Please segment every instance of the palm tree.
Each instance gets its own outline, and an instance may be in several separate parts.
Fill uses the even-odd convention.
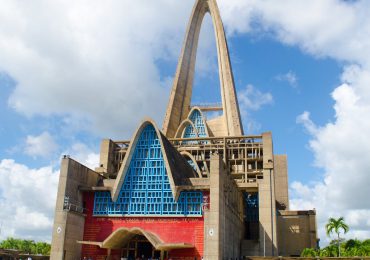
[[[344,218],[342,217],[341,217],[337,219],[333,218],[329,218],[328,222],[325,227],[327,235],[330,237],[330,234],[334,232],[337,234],[337,242],[339,258],[340,256],[340,229],[343,229],[344,233],[347,233],[349,230],[349,226],[344,222]]]

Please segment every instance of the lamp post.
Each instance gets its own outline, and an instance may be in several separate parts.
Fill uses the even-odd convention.
[[[266,257],[266,233],[265,229],[263,229],[264,233],[263,239],[264,241],[264,257]]]
[[[270,172],[270,201],[271,219],[271,242],[272,240],[271,249],[271,253],[273,257],[274,255],[274,236],[273,213],[273,205],[272,188],[272,176],[273,162],[270,158],[268,161],[268,168]]]

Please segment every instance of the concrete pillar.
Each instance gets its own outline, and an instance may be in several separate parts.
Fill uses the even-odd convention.
[[[111,249],[107,249],[107,256],[106,260],[111,260]]]
[[[264,153],[263,160],[263,179],[258,180],[259,206],[260,234],[260,254],[262,255],[266,254],[266,256],[277,255],[277,251],[276,220],[276,204],[274,178],[274,169],[273,154],[271,133],[269,132],[267,133],[263,133],[263,149]]]
[[[100,164],[97,170],[102,173],[106,173],[111,174],[116,172],[116,170],[113,163],[114,159],[114,150],[116,145],[112,140],[108,139],[103,139],[101,143],[100,152]]]
[[[61,165],[55,213],[53,230],[51,248],[51,254],[50,259],[57,260],[73,260],[81,258],[81,245],[76,243],[77,240],[83,240],[85,216],[81,211],[83,204],[83,199],[81,191],[79,191],[79,186],[95,186],[97,183],[100,176],[95,172],[83,165],[66,156],[62,160]],[[68,197],[70,202],[72,202],[78,206],[80,210],[64,210],[64,200]]]
[[[275,191],[276,200],[278,204],[278,210],[289,210],[289,205],[288,184],[287,159],[287,155],[274,155],[274,167],[275,183],[276,193]]]
[[[310,238],[310,242],[311,248],[317,248],[317,234],[316,217],[316,210],[314,209],[310,215],[309,213],[309,222],[310,232],[309,230]]]
[[[223,232],[223,221],[224,215],[223,202],[224,184],[223,179],[224,171],[223,162],[221,156],[217,154],[211,155],[210,170],[210,207],[209,211],[206,216],[207,218],[205,222],[205,233],[204,242],[205,246],[204,255],[204,259],[222,259],[223,253],[222,236]]]

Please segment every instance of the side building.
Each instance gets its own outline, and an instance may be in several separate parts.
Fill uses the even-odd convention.
[[[134,259],[138,257],[160,259],[235,259],[244,256],[299,255],[304,247],[316,247],[317,239],[315,210],[289,211],[287,160],[286,155],[273,155],[272,133],[268,132],[257,135],[244,135],[243,131],[225,34],[216,0],[197,0],[192,11],[177,69],[162,130],[150,119],[145,119],[139,126],[130,141],[103,140],[101,144],[100,165],[93,171],[66,155],[62,160],[52,239],[51,259]],[[191,104],[192,88],[198,40],[203,18],[207,11],[211,15],[215,31],[219,66],[222,105],[195,106]],[[208,120],[206,114],[211,111],[218,111],[220,116]]]

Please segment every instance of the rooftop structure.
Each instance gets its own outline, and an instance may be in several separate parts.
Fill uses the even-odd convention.
[[[67,156],[62,161],[55,215],[51,254],[51,259],[79,259],[85,257],[96,259],[134,259],[138,257],[164,259],[234,259],[247,256],[299,255],[303,247],[316,247],[316,214],[314,210],[302,211],[289,211],[287,155],[274,155],[271,132],[250,136],[244,136],[225,34],[216,0],[197,0],[191,14],[170,97],[162,130],[150,119],[145,119],[138,127],[131,140],[123,141],[103,140],[101,144],[100,165],[94,171]],[[198,40],[203,18],[207,12],[211,14],[216,37],[222,104],[191,104],[191,97]],[[217,110],[221,112],[221,116],[208,120],[204,113]]]

